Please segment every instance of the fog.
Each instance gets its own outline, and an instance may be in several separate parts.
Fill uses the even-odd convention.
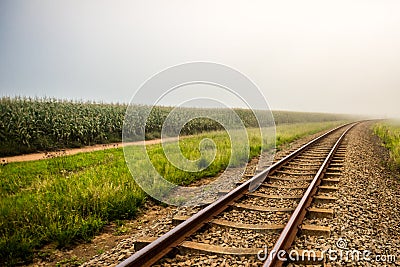
[[[0,5],[0,94],[4,96],[46,96],[60,98],[92,100],[108,102],[128,102],[141,84],[154,74],[170,66],[193,61],[209,61],[227,65],[243,73],[259,86],[273,110],[283,110],[374,114],[383,117],[400,117],[399,101],[400,89],[400,1],[171,1],[113,1],[81,0],[61,1],[47,0],[35,1],[1,0]],[[164,104],[175,105],[174,98]]]

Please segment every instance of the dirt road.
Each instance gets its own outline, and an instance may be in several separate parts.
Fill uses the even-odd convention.
[[[122,147],[128,145],[139,145],[143,144],[142,140],[137,142],[121,143],[100,144],[98,145],[88,146],[80,148],[70,148],[59,150],[61,151],[46,152],[27,154],[15,156],[5,157],[0,158],[0,162],[5,163],[30,161],[46,159],[51,155],[51,157],[61,155],[65,156],[66,155],[73,155],[78,153],[89,152],[114,148]],[[153,139],[155,140],[149,140],[145,141],[145,145],[157,144],[161,143],[161,139]],[[164,141],[169,142],[178,140],[178,137],[173,137],[169,138],[164,138]],[[181,138],[187,138],[186,137],[179,137]]]

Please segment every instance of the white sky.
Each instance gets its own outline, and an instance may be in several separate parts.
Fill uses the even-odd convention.
[[[194,61],[210,61],[228,65],[244,73],[259,86],[273,109],[351,113],[375,114],[400,117],[399,99],[400,93],[400,1],[215,1],[119,1],[75,0],[63,1],[49,0],[11,1],[0,0],[0,95],[47,96],[65,98],[128,102],[137,88],[148,78],[163,69],[180,63]]]

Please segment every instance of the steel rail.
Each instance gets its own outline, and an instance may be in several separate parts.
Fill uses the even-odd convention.
[[[229,207],[229,204],[242,197],[248,190],[251,183],[255,181],[262,183],[267,177],[267,176],[304,151],[309,147],[325,137],[338,130],[352,123],[348,123],[337,127],[318,137],[312,140],[287,156],[283,158],[266,169],[231,191],[214,202],[210,204],[188,219],[143,248],[116,266],[118,267],[145,266],[150,266],[155,263],[186,239],[189,236],[200,229],[205,224],[212,220],[212,218],[216,216]]]
[[[354,126],[359,123],[355,123],[344,131],[330,151],[328,155],[325,159],[306,191],[295,210],[291,216],[288,222],[285,226],[273,248],[269,254],[266,261],[263,266],[266,267],[280,267],[283,263],[287,261],[288,254],[287,251],[291,246],[297,234],[299,226],[300,226],[312,201],[313,196],[315,195],[328,166],[334,155],[348,131],[354,127]]]

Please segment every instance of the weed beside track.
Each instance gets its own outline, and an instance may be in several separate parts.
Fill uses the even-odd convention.
[[[400,170],[400,122],[387,122],[383,123],[379,123],[374,126],[374,132],[382,141],[384,146],[389,149],[391,160],[391,167],[394,169]]]

